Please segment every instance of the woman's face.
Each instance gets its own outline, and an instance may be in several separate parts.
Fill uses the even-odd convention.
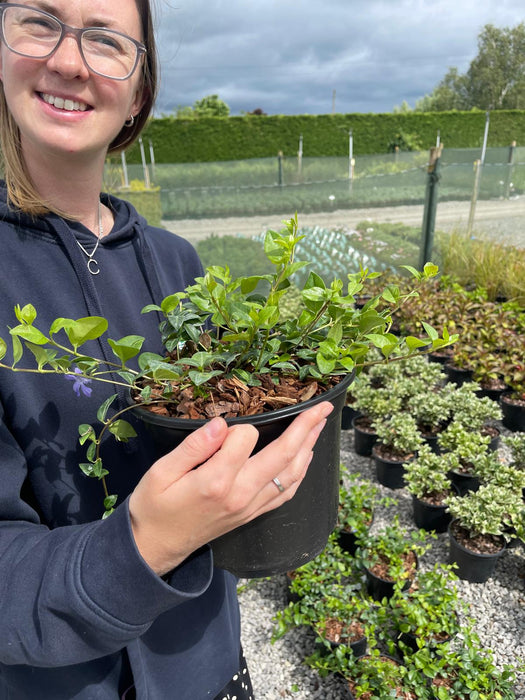
[[[120,131],[127,118],[139,112],[143,102],[140,63],[130,78],[122,81],[106,78],[90,72],[84,63],[75,37],[68,35],[63,40],[54,54],[46,59],[29,58],[15,54],[2,43],[0,50],[0,76],[8,106],[21,132],[22,147],[26,161],[30,164],[32,154],[55,156],[62,155],[90,158],[104,158],[108,146]],[[99,26],[117,30],[141,42],[142,38],[140,17],[135,0],[120,0],[113,2],[104,0],[18,0],[21,4],[47,11],[68,25],[78,28]]]

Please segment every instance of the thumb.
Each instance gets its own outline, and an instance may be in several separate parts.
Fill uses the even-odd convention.
[[[219,450],[228,434],[228,425],[222,417],[215,417],[204,425],[190,433],[177,447],[162,457],[152,466],[152,470],[159,470],[163,484],[157,484],[166,489],[185,474],[206,461]]]

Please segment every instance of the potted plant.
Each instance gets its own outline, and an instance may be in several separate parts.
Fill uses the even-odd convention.
[[[337,520],[341,407],[354,370],[361,368],[370,347],[379,346],[385,358],[401,348],[413,353],[424,342],[414,338],[401,339],[390,333],[391,314],[405,299],[396,288],[387,288],[362,311],[354,309],[354,300],[369,272],[350,275],[346,284],[336,278],[328,287],[314,271],[309,274],[301,291],[303,309],[298,318],[281,318],[279,303],[291,283],[292,276],[308,264],[295,260],[295,248],[300,238],[296,216],[280,232],[268,231],[265,240],[265,253],[274,266],[274,274],[233,279],[227,267],[211,267],[189,287],[142,311],[161,313],[160,338],[166,355],[140,352],[145,338],[133,335],[107,341],[116,359],[111,363],[85,354],[87,341],[101,340],[108,330],[105,318],[56,319],[46,332],[36,327],[36,310],[31,304],[15,308],[18,324],[8,331],[13,339],[13,362],[0,362],[0,366],[9,370],[76,375],[76,381],[100,381],[130,389],[130,407],[152,430],[160,453],[172,449],[190,432],[214,415],[255,424],[261,434],[256,450],[279,435],[295,415],[315,401],[330,400],[335,407],[317,444],[308,474],[294,498],[285,505],[212,542],[216,564],[245,577],[269,575],[291,569],[319,554]],[[86,475],[101,480],[105,490],[107,470],[99,454],[102,441],[109,434],[124,442],[136,433],[120,412],[110,414],[115,395],[109,397],[97,414],[102,429],[86,424],[80,426],[80,441],[87,447],[86,462],[80,466]],[[118,496],[104,491],[105,514],[110,515]],[[424,272],[411,271],[421,281],[436,273],[435,266],[427,265]],[[434,331],[429,344],[438,347],[451,341],[447,333],[441,340]],[[0,339],[0,361],[7,355],[7,343]],[[37,366],[22,367],[21,359],[30,356]]]
[[[472,432],[459,423],[454,421],[438,436],[438,444],[442,453],[446,451],[453,453],[457,459],[449,472],[451,480],[457,487],[461,495],[468,491],[477,489],[480,483],[478,468],[483,466],[483,461],[486,457],[490,440],[489,436],[484,436],[478,432]]]
[[[373,459],[375,463],[377,480],[383,485],[393,489],[398,489],[404,486],[404,474],[405,464],[413,458],[424,441],[413,416],[405,412],[399,412],[392,415],[384,421],[376,421],[375,426],[377,441],[372,450]]]
[[[354,394],[355,398],[354,407],[359,413],[352,422],[354,437],[354,449],[357,454],[363,456],[370,456],[377,439],[377,434],[375,430],[375,422],[387,417],[395,410],[401,406],[401,400],[397,397],[393,397],[388,389],[384,387],[377,388],[373,386],[369,377],[366,381],[361,381]]]
[[[490,439],[489,448],[494,450],[498,448],[500,430],[488,422],[490,421],[500,421],[502,417],[502,411],[500,405],[495,401],[487,397],[481,397],[478,393],[479,385],[474,382],[467,382],[456,388],[452,389],[449,397],[452,407],[452,419],[454,423],[460,425],[473,432],[479,432],[483,435],[489,435]]]
[[[503,414],[503,425],[513,431],[525,432],[525,372],[524,349],[524,335],[516,335],[507,349],[506,364],[504,378],[505,384],[509,387],[508,391],[503,392],[500,397],[500,402]]]
[[[506,487],[489,484],[481,486],[476,492],[470,492],[462,497],[450,497],[448,504],[452,519],[448,529],[449,537],[449,561],[457,564],[459,577],[472,582],[483,583],[492,575],[498,559],[504,552],[510,529],[517,528],[519,536],[523,537],[523,502],[520,494]]]
[[[341,471],[342,479],[339,492],[340,493],[337,526],[339,546],[346,552],[354,556],[357,547],[357,543],[368,531],[373,521],[374,509],[381,505],[388,506],[395,502],[387,497],[380,497],[379,488],[367,480],[362,480],[359,473],[350,473],[346,467],[342,466]]]
[[[344,678],[346,685],[346,694],[341,696],[350,700],[358,699],[371,700],[387,698],[396,698],[404,700],[415,700],[422,697],[428,697],[428,685],[422,674],[410,673],[408,668],[397,659],[381,651],[377,648],[373,648],[367,655],[356,657],[348,651],[341,650],[337,655],[333,654],[322,658],[315,657],[306,659],[307,663],[318,671],[321,676],[334,672],[339,674]]]
[[[426,445],[421,447],[416,458],[410,462],[406,464],[404,479],[407,490],[412,496],[413,511],[414,521],[417,527],[430,531],[443,532],[447,530],[451,517],[447,509],[448,497],[458,493],[458,489],[452,483],[449,476],[450,471],[459,467],[459,460],[454,453],[436,454]]]
[[[451,566],[439,563],[425,572],[420,572],[408,590],[396,588],[388,606],[383,609],[384,620],[378,619],[379,627],[385,630],[393,625],[396,636],[396,642],[403,651],[407,646],[411,652],[426,646],[435,646],[450,639],[460,631],[459,609],[460,605],[456,583],[458,579]],[[392,642],[389,647],[391,653],[395,653],[395,647]]]
[[[387,525],[381,530],[367,535],[360,541],[356,556],[365,570],[368,591],[374,600],[380,601],[391,596],[395,586],[408,587],[416,574],[419,557],[430,548],[428,538],[434,536],[422,530],[408,532],[400,526],[398,516],[395,516],[391,524]]]
[[[510,666],[505,664],[502,668],[496,665],[493,653],[488,649],[482,648],[479,639],[470,627],[461,632],[462,643],[446,642],[434,648],[422,647],[405,662],[418,673],[427,678],[433,698],[437,700],[452,700],[475,697],[479,700],[516,700],[514,689],[516,681],[516,671]]]

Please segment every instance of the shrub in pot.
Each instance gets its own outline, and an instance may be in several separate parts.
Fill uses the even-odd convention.
[[[383,610],[384,626],[380,616],[379,623],[384,630],[393,625],[396,645],[399,641],[401,650],[407,647],[411,652],[426,646],[433,647],[454,637],[460,630],[459,612],[461,607],[456,584],[458,578],[455,574],[452,566],[439,563],[425,572],[419,572],[409,589],[396,588],[388,606]],[[391,639],[387,639],[391,653],[395,653],[395,646]]]
[[[394,516],[392,523],[374,533],[369,533],[360,541],[356,556],[365,570],[368,591],[375,600],[380,601],[391,596],[395,586],[408,587],[416,574],[418,563],[418,558],[430,548],[428,540],[432,535],[423,530],[407,531],[400,526],[398,516]]]
[[[459,577],[474,582],[483,583],[492,575],[498,559],[505,550],[506,540],[510,538],[509,530],[515,530],[520,538],[524,536],[523,505],[521,493],[517,493],[506,487],[483,484],[476,492],[470,492],[462,497],[451,497],[447,503],[453,519],[449,526],[449,553],[450,561],[457,564]]]
[[[282,507],[213,542],[216,563],[244,576],[267,575],[294,567],[319,553],[336,522],[338,494],[340,414],[351,373],[364,364],[369,348],[379,346],[384,358],[401,348],[414,353],[424,342],[415,338],[399,338],[390,333],[391,314],[405,299],[395,287],[386,288],[361,311],[354,309],[354,298],[360,291],[369,271],[349,276],[347,282],[335,279],[328,287],[319,275],[312,271],[301,289],[302,313],[291,319],[281,315],[280,303],[290,286],[293,275],[308,264],[295,260],[295,249],[300,238],[296,216],[280,232],[268,231],[265,240],[265,251],[275,273],[233,279],[227,267],[212,266],[188,288],[142,310],[161,314],[160,343],[167,352],[163,355],[141,351],[145,338],[133,335],[118,339],[105,338],[108,322],[100,317],[56,319],[46,332],[36,327],[36,310],[31,304],[14,309],[19,324],[9,330],[13,343],[13,362],[4,362],[8,344],[0,339],[0,366],[8,370],[75,375],[78,382],[102,381],[128,389],[135,404],[130,406],[155,432],[155,442],[164,450],[174,448],[187,433],[214,415],[256,424],[262,437],[256,449],[275,437],[309,401],[332,400],[336,408],[318,442],[308,474],[294,498]],[[104,515],[111,514],[118,496],[108,492],[99,446],[108,434],[124,442],[136,433],[121,411],[111,414],[116,394],[106,400],[97,415],[101,430],[87,424],[80,426],[80,441],[87,447],[86,460],[80,467],[87,476],[102,480]],[[115,358],[114,362],[86,355],[87,341],[107,342]],[[420,281],[436,273],[435,266],[427,265],[423,273],[412,272]],[[450,341],[448,334],[442,340],[433,332],[429,345],[437,347]],[[317,503],[319,520],[309,517],[314,529],[309,533],[304,525]],[[264,562],[271,541],[279,547],[271,562]],[[314,493],[315,499],[303,507],[302,496]],[[227,561],[238,554],[247,564]],[[34,366],[22,366],[22,359],[30,357]],[[282,535],[287,530],[291,536],[287,541]],[[302,542],[296,538],[305,535],[309,538]]]
[[[505,664],[502,668],[496,665],[493,654],[489,649],[483,648],[477,636],[470,627],[461,631],[462,642],[451,641],[439,645],[435,648],[424,647],[404,660],[408,667],[427,679],[431,693],[430,697],[436,700],[452,700],[475,697],[479,700],[517,700],[514,688],[516,681],[516,671],[510,666]]]
[[[404,465],[415,456],[416,452],[422,445],[424,441],[415,420],[409,413],[399,412],[382,421],[375,421],[375,428],[377,436],[377,441],[373,448],[372,453],[376,467],[376,473],[379,483],[390,488],[396,489],[404,487]]]
[[[499,436],[499,430],[488,422],[502,420],[502,411],[498,402],[486,397],[480,397],[478,393],[479,385],[474,382],[467,382],[451,391],[450,399],[452,408],[452,419],[455,424],[460,425],[473,432],[478,432],[491,438],[491,448],[495,449],[498,443],[494,440]]]
[[[489,436],[484,436],[478,432],[472,432],[459,423],[453,422],[438,436],[438,442],[441,452],[451,452],[457,460],[456,465],[452,467],[449,473],[452,481],[458,488],[461,494],[479,488],[479,476],[478,467],[487,454],[490,440]]]
[[[458,493],[457,487],[452,484],[449,474],[452,469],[459,467],[459,460],[453,453],[437,454],[431,450],[428,446],[424,445],[420,449],[416,458],[405,465],[404,481],[407,489],[412,496],[414,521],[417,527],[438,532],[446,532],[451,517],[447,509],[447,502],[449,497]]]

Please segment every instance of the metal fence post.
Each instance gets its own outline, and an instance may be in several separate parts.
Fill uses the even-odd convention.
[[[422,231],[422,243],[420,251],[420,269],[422,270],[426,262],[430,261],[432,254],[438,193],[438,182],[440,178],[439,169],[441,155],[443,147],[441,144],[437,147],[430,148],[430,157],[427,172],[427,180],[423,220]]]
[[[467,236],[471,237],[472,230],[474,225],[475,211],[479,192],[481,175],[482,169],[482,161],[483,160],[479,159],[474,162],[474,166],[475,174],[473,191],[471,201],[468,221],[467,226]]]
[[[514,156],[516,145],[516,141],[513,141],[509,148],[508,163],[506,184],[505,193],[505,199],[509,199],[512,182],[512,177],[514,168],[513,164]]]
[[[283,174],[283,152],[279,150],[278,155],[278,184],[281,188],[284,184],[283,179],[284,181]]]

